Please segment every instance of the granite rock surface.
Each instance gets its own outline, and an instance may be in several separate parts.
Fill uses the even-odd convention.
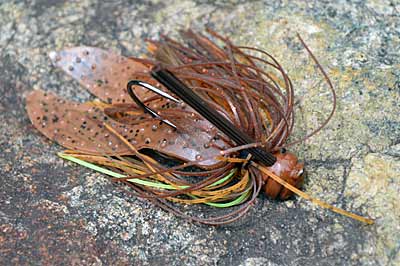
[[[268,1],[101,1],[89,0],[75,1],[55,0],[13,1],[0,1],[0,255],[0,265],[385,265],[400,265],[400,118],[400,2],[396,1]],[[300,34],[326,69],[334,84],[338,95],[337,112],[331,122],[320,134],[292,148],[306,164],[308,175],[304,189],[308,193],[335,205],[375,219],[376,224],[368,226],[317,207],[299,198],[284,202],[272,201],[262,196],[247,217],[238,223],[222,227],[210,227],[191,224],[154,207],[145,200],[128,197],[113,186],[106,177],[66,162],[55,155],[62,148],[44,138],[31,125],[24,108],[24,96],[31,90],[39,88],[55,92],[67,98],[82,101],[90,96],[77,84],[51,65],[47,55],[51,51],[73,46],[88,45],[109,49],[125,55],[141,56],[146,51],[145,38],[157,38],[161,32],[176,37],[179,29],[190,27],[201,31],[207,26],[231,38],[235,43],[259,47],[276,56],[293,80],[296,91],[296,126],[293,140],[304,136],[324,120],[333,104],[323,78],[295,36]]]

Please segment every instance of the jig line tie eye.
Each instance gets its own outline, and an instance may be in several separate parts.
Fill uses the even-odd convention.
[[[145,112],[149,113],[152,117],[156,118],[175,129],[177,129],[176,125],[166,119],[164,119],[155,111],[149,107],[147,106],[138,98],[133,89],[134,86],[139,86],[147,89],[163,97],[176,103],[182,103],[179,100],[159,89],[145,82],[138,80],[132,80],[127,83],[127,90],[130,96],[135,102],[136,104],[142,108]]]

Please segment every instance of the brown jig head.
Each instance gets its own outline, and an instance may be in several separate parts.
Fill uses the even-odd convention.
[[[150,41],[149,50],[151,59],[128,58],[94,47],[76,47],[49,54],[53,64],[63,70],[99,99],[81,104],[68,101],[53,94],[39,90],[31,92],[26,101],[28,114],[35,127],[47,137],[68,149],[67,154],[125,175],[112,179],[127,185],[135,196],[147,198],[160,207],[182,217],[205,224],[217,225],[232,222],[245,215],[261,190],[272,198],[286,199],[294,192],[306,198],[299,189],[303,182],[303,165],[293,153],[283,152],[282,148],[300,142],[286,143],[293,129],[294,117],[293,113],[294,97],[293,87],[289,77],[274,57],[263,51],[255,48],[235,46],[227,39],[210,30],[208,32],[217,42],[190,30],[181,32],[186,45],[164,36],[158,41]],[[134,92],[144,105],[142,106],[131,99],[126,86],[130,80],[139,80],[151,85],[169,95],[169,91],[150,76],[150,69],[161,63],[199,96],[212,108],[252,138],[255,142],[239,146],[207,120],[185,103],[178,103],[137,85]],[[169,202],[190,204],[201,203],[219,207],[241,206],[230,213],[215,217],[205,218],[188,216]],[[244,158],[241,151],[251,148],[261,148],[273,153],[277,160],[274,165],[267,167],[254,162],[251,157]],[[300,38],[302,43],[321,70],[331,88],[335,105],[335,95],[329,79],[311,52]],[[182,163],[172,167],[166,167],[165,160],[177,160]],[[334,108],[325,122],[305,139],[318,132],[332,117]],[[333,207],[334,211],[350,216],[346,211],[341,212]],[[154,110],[154,114],[149,113],[144,106]]]
[[[304,179],[304,164],[298,161],[297,156],[292,153],[284,149],[274,154],[278,160],[273,166],[269,167],[269,170],[290,184],[299,189],[303,185]],[[274,198],[278,197],[283,200],[288,199],[292,194],[293,196],[293,191],[283,187],[283,186],[268,176],[268,174],[261,173],[264,183],[263,190],[269,197]]]

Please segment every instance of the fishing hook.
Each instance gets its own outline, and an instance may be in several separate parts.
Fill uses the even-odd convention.
[[[132,80],[127,83],[127,90],[130,96],[135,102],[136,104],[142,108],[145,112],[149,113],[152,117],[156,118],[175,129],[177,129],[176,125],[174,124],[170,121],[166,119],[164,119],[155,111],[149,107],[144,104],[137,96],[134,91],[133,87],[135,86],[139,86],[147,89],[167,99],[179,104],[181,101],[161,90],[145,82],[138,80]]]

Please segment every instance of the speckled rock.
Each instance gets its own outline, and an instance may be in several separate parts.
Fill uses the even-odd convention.
[[[317,265],[400,265],[400,211],[398,203],[400,198],[400,55],[400,4],[396,1],[240,1],[144,1],[105,1],[85,0],[79,1],[47,0],[25,1],[0,1],[0,151],[0,265],[7,265]],[[285,202],[271,201],[262,196],[247,217],[238,223],[223,227],[209,227],[190,224],[154,207],[145,200],[133,198],[121,192],[103,176],[63,161],[54,154],[62,148],[45,139],[31,126],[24,109],[24,95],[35,87],[53,91],[65,97],[82,101],[91,96],[59,71],[52,67],[47,55],[50,51],[78,45],[89,45],[110,49],[122,54],[140,56],[145,53],[144,38],[156,38],[161,32],[176,37],[179,29],[191,26],[200,31],[207,26],[229,37],[236,43],[260,47],[274,54],[290,75],[296,89],[296,126],[293,140],[303,137],[324,120],[331,108],[331,97],[322,77],[297,39],[296,33],[300,34],[325,67],[335,86],[338,96],[337,111],[331,123],[319,134],[293,148],[305,162],[308,174],[304,190],[310,194],[338,206],[375,219],[376,225],[368,226],[319,208],[298,198]]]

